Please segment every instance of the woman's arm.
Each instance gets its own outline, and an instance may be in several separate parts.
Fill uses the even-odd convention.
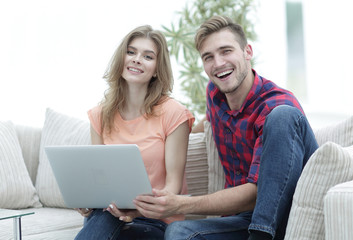
[[[189,136],[189,128],[188,121],[181,124],[167,137],[165,145],[165,155],[166,177],[166,183],[164,189],[170,192],[177,194],[181,192],[182,188],[186,162]]]
[[[90,126],[90,130],[91,140],[91,144],[94,145],[102,145],[104,144],[103,141],[102,137],[96,132],[92,126],[91,124]]]

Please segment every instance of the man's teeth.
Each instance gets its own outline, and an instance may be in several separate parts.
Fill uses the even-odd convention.
[[[233,72],[233,70],[228,70],[223,72],[222,72],[216,75],[218,77],[222,77]]]
[[[130,71],[141,73],[142,71],[139,70],[134,68],[129,68]]]

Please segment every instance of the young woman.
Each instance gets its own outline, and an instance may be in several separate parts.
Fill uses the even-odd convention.
[[[186,186],[184,174],[189,134],[194,120],[192,114],[181,104],[169,97],[172,89],[173,81],[171,66],[166,41],[161,32],[154,30],[149,26],[141,26],[130,32],[123,40],[114,54],[105,76],[109,86],[101,103],[87,112],[91,123],[91,134],[92,144],[138,144],[153,189],[163,190],[177,194],[186,194]],[[106,209],[78,209],[83,216],[87,217],[83,228],[75,238],[80,239],[163,239],[165,229],[168,224],[176,220],[182,220],[184,216],[174,216],[164,219],[149,219],[144,217],[136,210],[124,210],[111,203]]]

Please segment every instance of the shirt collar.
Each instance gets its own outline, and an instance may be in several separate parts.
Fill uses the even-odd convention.
[[[211,88],[210,95],[211,98],[213,102],[216,102],[221,103],[220,106],[223,110],[227,112],[231,115],[235,115],[243,111],[249,104],[255,100],[261,91],[261,90],[263,86],[263,81],[262,77],[258,75],[256,71],[253,68],[252,71],[255,77],[254,76],[254,81],[252,86],[244,102],[239,110],[230,110],[228,105],[226,102],[226,98],[224,94],[220,92],[218,88],[211,82],[210,83]]]

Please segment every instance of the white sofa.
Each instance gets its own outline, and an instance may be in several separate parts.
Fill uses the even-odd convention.
[[[74,210],[66,208],[43,150],[45,145],[72,144],[89,144],[89,123],[57,112],[47,108],[44,126],[40,128],[16,125],[9,121],[0,123],[0,208],[13,209],[19,209],[24,212],[34,211],[36,213],[22,218],[22,236],[24,240],[57,239],[73,239],[82,226],[83,218]],[[304,169],[295,193],[287,229],[286,239],[341,239],[353,239],[353,147],[348,147],[353,144],[353,116],[341,123],[316,130],[315,134],[321,147],[313,155]],[[196,195],[210,193],[222,188],[224,184],[223,170],[219,163],[210,128],[209,123],[205,123],[205,133],[190,134],[186,171],[189,194]],[[0,220],[0,240],[13,239],[13,225],[11,220]],[[187,218],[198,218],[201,216],[191,216]]]

